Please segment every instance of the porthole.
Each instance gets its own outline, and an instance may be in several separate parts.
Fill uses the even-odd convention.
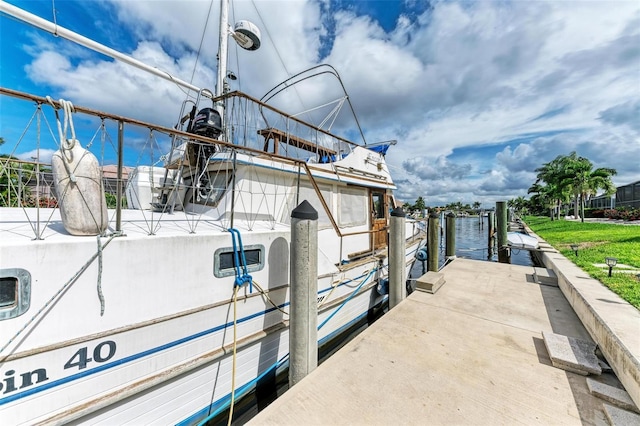
[[[31,277],[29,272],[23,269],[17,268],[10,268],[6,269],[0,269],[0,320],[10,319],[19,316],[28,310],[30,303],[30,293]]]

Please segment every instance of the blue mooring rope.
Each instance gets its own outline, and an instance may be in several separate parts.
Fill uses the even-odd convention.
[[[240,287],[248,283],[249,283],[249,290],[252,294],[252,276],[248,274],[246,263],[246,259],[241,236],[240,231],[234,228],[228,228],[228,230],[231,234],[234,254],[234,261],[236,273],[235,286]],[[238,251],[240,251],[241,255],[239,259]]]

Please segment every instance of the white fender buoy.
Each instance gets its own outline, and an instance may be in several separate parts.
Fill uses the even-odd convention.
[[[95,235],[102,234],[108,227],[108,213],[100,168],[97,158],[89,151],[83,148],[77,140],[67,140],[72,146],[68,149],[64,145],[52,155],[52,168],[58,204],[64,228],[72,235]]]

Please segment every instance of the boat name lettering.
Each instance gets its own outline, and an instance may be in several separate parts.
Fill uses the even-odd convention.
[[[37,368],[30,371],[16,374],[16,370],[12,369],[6,371],[0,375],[0,394],[6,394],[32,386],[50,380],[46,368]],[[76,367],[80,370],[86,368],[89,363],[93,362],[102,363],[107,361],[114,357],[116,352],[116,342],[108,340],[100,343],[95,346],[91,353],[94,358],[88,358],[89,350],[87,347],[83,347],[76,351],[74,355],[64,364],[64,369],[67,369]]]
[[[21,389],[49,380],[46,369],[42,368],[39,368],[28,372],[22,373],[18,375],[20,379],[19,383],[16,383],[16,379],[15,370],[7,370],[4,375],[0,384],[0,391],[4,394],[10,393],[15,391]]]
[[[88,351],[88,347],[82,347],[65,363],[64,368],[67,369],[72,368],[77,366],[79,370],[86,368],[88,363],[94,361],[99,363],[106,362],[114,356],[116,351],[116,343],[113,341],[104,341],[95,346],[93,350],[93,359],[88,357],[87,358]],[[102,349],[107,347],[106,353]]]

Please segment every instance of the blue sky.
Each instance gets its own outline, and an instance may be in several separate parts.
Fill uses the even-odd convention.
[[[243,0],[233,2],[232,21],[249,18],[262,30],[263,48],[229,61],[240,78],[236,88],[258,97],[287,77],[316,64],[329,63],[339,71],[369,142],[396,139],[400,142],[386,155],[398,187],[396,198],[412,202],[422,195],[431,206],[457,201],[492,205],[495,201],[524,195],[535,179],[534,169],[560,155],[574,151],[593,160],[595,167],[613,167],[619,171],[613,182],[621,185],[640,179],[640,1],[449,1]],[[172,126],[184,94],[171,84],[2,15],[0,19],[0,86],[54,98],[64,98],[83,106]],[[57,24],[204,87],[214,87],[218,4],[213,5],[202,54],[194,71],[194,64],[210,2],[190,0],[110,1],[8,1],[51,22],[55,5]],[[28,159],[34,155],[34,137],[23,137],[20,146],[14,147],[34,109],[3,98],[0,107],[0,135],[7,141],[0,150]],[[96,123],[78,122],[77,130],[90,139],[96,129]],[[129,135],[129,146],[142,146],[147,142],[144,135]],[[125,161],[134,166],[138,158],[131,154]],[[108,153],[103,162],[114,163]]]

